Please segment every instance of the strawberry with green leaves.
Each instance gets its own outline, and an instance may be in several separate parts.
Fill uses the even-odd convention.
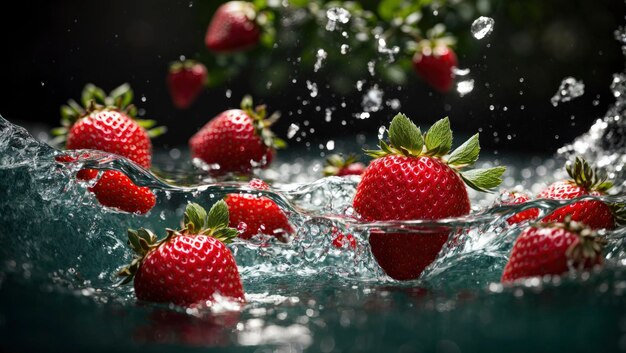
[[[590,228],[579,222],[571,221],[570,217],[566,217],[563,223],[539,223],[525,229],[517,239],[514,245],[508,262],[505,267],[501,280],[503,282],[512,282],[519,279],[549,275],[559,275],[567,273],[569,269],[588,269],[603,264],[602,249],[606,241],[600,237]]]
[[[180,109],[186,109],[194,102],[206,84],[207,78],[207,68],[201,63],[191,60],[187,60],[183,62],[178,61],[170,65],[167,81],[170,95],[175,106]]]
[[[61,107],[61,119],[62,127],[53,130],[58,144],[64,142],[67,150],[82,149],[92,149],[117,154],[130,160],[145,168],[150,168],[151,162],[152,145],[150,139],[165,132],[165,127],[159,127],[147,130],[156,124],[154,120],[135,119],[137,108],[131,104],[133,93],[128,84],[124,84],[116,88],[107,96],[103,90],[89,83],[83,90],[81,100],[83,106],[71,99],[68,104]],[[95,186],[89,189],[94,193],[101,204],[129,212],[145,213],[154,206],[156,198],[148,188],[136,186],[127,176],[120,172],[114,171],[105,171],[102,177]],[[81,170],[78,174],[78,178],[85,180],[93,179],[98,173],[94,170]]]
[[[381,150],[365,151],[375,158],[366,169],[358,186],[353,203],[354,209],[365,222],[397,220],[433,220],[467,215],[470,211],[470,203],[465,184],[478,191],[490,191],[501,183],[505,167],[463,170],[477,162],[480,149],[477,133],[450,154],[452,144],[452,134],[448,118],[437,121],[424,136],[420,129],[403,114],[397,114],[389,126],[389,144],[381,140],[379,146]],[[419,234],[372,231],[369,240],[372,252],[382,269],[391,277],[398,280],[416,279],[435,258],[448,238],[448,232],[437,231]]]
[[[232,254],[225,244],[238,235],[237,229],[229,228],[229,211],[225,201],[219,201],[207,212],[199,205],[192,203],[187,206],[184,217],[184,227],[179,230],[166,229],[166,238],[159,240],[152,231],[143,228],[128,231],[128,244],[135,253],[135,257],[129,266],[122,269],[118,274],[123,278],[121,285],[134,281],[135,294],[139,300],[160,303],[172,303],[179,306],[190,307],[200,304],[213,302],[216,295],[241,302],[245,300],[244,293],[236,263]]]
[[[365,166],[363,163],[357,162],[358,158],[353,155],[349,155],[345,158],[338,154],[334,154],[327,157],[326,161],[326,165],[323,170],[324,176],[337,176],[360,175],[364,172]]]
[[[567,172],[571,179],[553,183],[536,196],[540,199],[566,200],[584,196],[602,196],[612,187],[612,183],[606,180],[606,175],[591,167],[584,159],[577,157],[574,162],[566,165]],[[543,219],[544,222],[562,222],[569,215],[573,221],[581,222],[593,229],[614,229],[617,223],[623,223],[626,216],[623,205],[610,205],[599,200],[586,200],[573,203],[563,207],[559,208]]]
[[[215,13],[207,29],[205,39],[205,43],[208,49],[217,53],[228,53],[240,51],[248,49],[254,46],[259,42],[261,35],[261,28],[257,22],[258,18],[258,11],[253,3],[245,1],[229,1],[220,6]]]
[[[251,96],[247,96],[242,100],[241,109],[232,109],[223,112],[211,120],[195,134],[189,140],[192,157],[197,158],[212,167],[211,174],[221,176],[229,173],[249,175],[255,167],[266,168],[270,165],[276,149],[283,148],[287,145],[282,139],[276,137],[270,129],[271,125],[278,120],[279,114],[275,113],[266,119],[266,107],[261,105],[254,108]]]
[[[238,194],[230,194],[226,196],[225,201],[230,211],[230,226],[239,230],[239,237],[243,239],[249,239],[253,236],[259,234],[265,234],[273,236],[283,241],[294,231],[286,215],[278,205],[272,200],[266,197],[261,196],[248,193],[242,193]],[[269,185],[258,179],[254,179],[249,182],[248,186],[253,189],[258,190],[269,190]]]

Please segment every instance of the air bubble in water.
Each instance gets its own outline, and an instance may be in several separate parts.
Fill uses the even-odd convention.
[[[481,16],[474,21],[471,26],[471,31],[473,35],[476,39],[481,40],[492,32],[495,23],[494,19],[489,17]]]
[[[556,107],[560,102],[567,102],[583,95],[585,86],[583,82],[576,79],[572,77],[566,77],[561,83],[555,95],[551,99],[552,105]]]

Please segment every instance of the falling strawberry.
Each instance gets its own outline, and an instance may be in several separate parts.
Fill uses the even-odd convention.
[[[216,295],[237,301],[244,302],[244,293],[236,263],[232,254],[225,244],[237,235],[237,229],[228,228],[229,218],[228,207],[224,201],[217,201],[208,213],[199,205],[192,203],[187,206],[184,218],[184,227],[180,230],[167,229],[167,236],[159,241],[154,233],[143,228],[128,231],[128,244],[137,254],[130,265],[119,272],[119,276],[124,277],[122,284],[128,283],[134,279],[135,294],[139,300],[160,303],[171,303],[182,306],[189,307],[208,302],[213,302]]]
[[[365,171],[365,166],[363,163],[357,162],[357,156],[350,155],[345,158],[338,154],[334,154],[327,157],[326,161],[326,165],[323,170],[324,176],[339,176],[356,175],[360,175]]]
[[[274,236],[281,240],[285,241],[288,235],[293,233],[293,229],[289,223],[287,216],[275,202],[268,198],[247,193],[230,194],[224,199],[230,211],[230,227],[236,228],[240,231],[239,238],[248,239],[257,234],[265,234]],[[254,179],[249,183],[249,187],[256,190],[269,190],[269,186],[261,180]]]
[[[602,248],[606,242],[593,231],[581,223],[572,221],[568,217],[564,223],[540,223],[525,229],[517,239],[514,245],[508,262],[505,267],[501,281],[510,282],[523,278],[548,275],[558,275],[568,272],[569,268],[578,269],[588,269],[603,262],[601,254]]]
[[[192,60],[188,60],[183,62],[175,62],[170,67],[167,79],[170,95],[175,106],[180,109],[188,108],[195,100],[202,90],[207,79],[207,69],[203,64]]]
[[[251,174],[253,167],[267,168],[271,162],[275,149],[285,147],[285,142],[275,136],[269,128],[280,117],[276,113],[266,119],[266,109],[264,105],[258,106],[253,110],[252,98],[247,96],[242,100],[241,109],[227,110],[214,118],[198,131],[189,141],[192,157],[201,159],[210,166],[217,166],[212,169],[212,174],[220,176],[228,173]]]
[[[562,181],[557,181],[538,194],[537,198],[544,199],[566,200],[589,195],[594,196],[604,195],[608,189],[612,188],[612,183],[606,180],[606,175],[601,174],[590,166],[584,159],[577,157],[574,162],[566,165],[567,174],[573,179]],[[562,222],[566,216],[570,215],[572,220],[583,223],[593,229],[614,229],[617,223],[622,223],[624,219],[624,209],[618,205],[610,205],[598,200],[587,200],[573,203],[569,205],[559,208],[542,220],[546,222]]]
[[[501,205],[516,205],[525,203],[531,200],[529,196],[521,192],[513,191],[507,191],[501,195]],[[533,220],[539,216],[539,210],[535,208],[531,208],[518,213],[512,216],[507,219],[507,223],[511,225],[515,224],[520,223],[527,220]]]
[[[61,107],[62,127],[53,130],[58,142],[66,142],[67,150],[80,149],[93,149],[113,153],[127,158],[145,168],[150,168],[152,147],[150,138],[160,135],[165,131],[164,126],[145,131],[155,125],[154,120],[146,120],[134,119],[137,109],[131,104],[133,93],[129,86],[125,84],[113,90],[107,97],[103,90],[89,83],[84,89],[82,95],[82,101],[83,107],[73,100]],[[121,173],[112,171],[105,171],[100,182],[90,189],[95,193],[97,198],[103,205],[129,212],[146,213],[155,203],[155,198],[149,189],[136,186],[127,176]],[[94,171],[81,171],[79,178],[84,179],[93,178],[98,174]],[[121,187],[121,189],[109,189],[108,187]]]
[[[430,39],[423,40],[417,44],[417,50],[412,60],[414,69],[418,75],[428,83],[432,87],[441,93],[446,93],[452,89],[454,82],[455,74],[454,70],[458,64],[456,55],[450,46],[455,42],[449,37],[442,37],[444,31],[440,28],[437,33],[430,34]]]
[[[229,1],[218,8],[209,24],[205,38],[205,43],[208,49],[218,53],[227,53],[245,50],[256,45],[259,41],[261,33],[260,26],[256,23],[257,15],[257,10],[252,3],[244,1]]]
[[[477,133],[445,158],[452,146],[452,134],[448,118],[437,121],[425,135],[403,113],[394,117],[389,128],[390,145],[380,140],[380,150],[366,152],[375,158],[367,168],[358,186],[353,204],[355,210],[365,222],[395,220],[430,220],[467,215],[470,211],[470,203],[465,184],[479,191],[487,191],[498,186],[505,168],[476,169],[460,172],[462,168],[473,165],[477,160],[480,149]],[[398,280],[415,279],[436,257],[448,237],[448,232],[439,230],[421,232],[424,234],[371,232],[369,240],[372,252],[382,269],[391,277]]]

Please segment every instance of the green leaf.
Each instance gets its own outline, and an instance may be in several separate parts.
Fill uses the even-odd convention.
[[[465,182],[468,186],[478,191],[485,192],[490,192],[494,188],[498,186],[502,183],[502,175],[506,170],[506,168],[501,166],[492,168],[484,169],[474,169],[463,172],[460,173],[461,177]]]
[[[81,103],[82,103],[84,107],[88,107],[90,103],[90,101],[95,100],[94,97],[94,92],[97,88],[96,86],[90,83],[87,83],[83,89],[81,96]]]
[[[160,127],[153,128],[147,131],[149,138],[155,138],[164,134],[167,132],[167,128],[164,126],[158,126]]]
[[[54,128],[51,130],[51,134],[54,136],[59,136],[66,135],[68,132],[68,128],[64,127],[56,127],[58,128]]]
[[[239,235],[239,233],[237,229],[231,228],[225,227],[227,228],[221,228],[216,230],[212,235],[215,238],[223,242],[224,243],[229,243],[231,240]]]
[[[141,127],[145,129],[149,129],[155,126],[157,122],[155,120],[147,119],[136,119],[135,122]]]
[[[454,150],[448,159],[448,164],[455,166],[468,166],[473,164],[477,161],[479,154],[480,150],[479,139],[479,135],[478,133],[474,135],[463,144]]]
[[[424,141],[420,129],[402,113],[398,113],[393,119],[389,128],[389,138],[393,147],[399,150],[403,148],[411,154],[416,156],[421,154]]]
[[[272,146],[276,149],[283,149],[287,147],[287,145],[286,141],[282,139],[277,137],[273,137],[272,140]]]
[[[184,216],[184,225],[189,228],[193,227],[193,229],[187,229],[193,233],[199,233],[204,229],[207,224],[207,214],[204,208],[199,205],[195,203],[190,203],[186,208]]]
[[[446,117],[438,121],[430,127],[425,136],[425,143],[427,151],[427,154],[434,156],[442,156],[448,153],[452,146],[452,142],[453,138],[452,131],[450,128],[450,123],[448,117]]]
[[[229,212],[227,204],[222,200],[220,200],[212,206],[208,214],[208,218],[206,224],[207,228],[215,230],[228,227],[229,221]]]

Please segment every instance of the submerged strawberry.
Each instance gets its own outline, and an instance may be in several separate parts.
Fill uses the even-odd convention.
[[[134,279],[135,294],[139,300],[161,303],[170,303],[188,307],[214,301],[216,295],[243,302],[245,298],[235,259],[224,243],[229,241],[237,235],[237,230],[228,227],[229,219],[229,211],[224,201],[218,201],[207,214],[201,206],[192,203],[187,206],[184,218],[184,228],[180,230],[167,229],[167,236],[160,241],[149,229],[128,230],[129,245],[137,254],[130,265],[119,272],[119,276],[124,277],[122,284],[128,283]]]
[[[462,168],[473,165],[478,158],[480,148],[477,133],[447,157],[452,145],[452,132],[447,118],[437,121],[425,135],[403,114],[397,114],[391,123],[389,130],[390,145],[380,140],[380,150],[366,152],[375,158],[367,168],[358,186],[353,204],[355,210],[365,222],[395,220],[433,220],[467,215],[470,211],[470,203],[465,184],[479,191],[487,191],[499,185],[505,168],[476,169],[460,172]],[[378,263],[389,276],[398,280],[416,279],[436,257],[448,237],[448,231],[435,229],[418,233],[400,233],[372,231],[369,239],[372,252]]]
[[[208,49],[220,53],[225,53],[239,51],[247,49],[255,45],[259,42],[261,31],[259,26],[256,22],[257,15],[257,11],[253,3],[242,1],[229,1],[218,8],[211,21],[208,27],[205,39],[205,43]]]
[[[137,109],[131,104],[133,93],[129,86],[125,84],[113,90],[107,97],[103,90],[89,83],[84,89],[82,95],[83,108],[73,100],[61,107],[62,127],[54,130],[58,142],[66,141],[66,149],[93,149],[113,153],[127,158],[145,168],[150,168],[152,147],[150,138],[161,134],[166,130],[163,126],[148,131],[144,130],[155,126],[155,121],[134,119]],[[110,171],[105,171],[100,181],[90,189],[95,193],[98,200],[105,206],[117,208],[124,211],[144,213],[154,206],[155,198],[149,189],[139,187],[133,184],[131,180],[122,173]],[[79,178],[84,179],[90,179],[98,174],[94,171],[81,171]],[[120,187],[120,189],[111,189],[111,187]]]
[[[501,197],[501,204],[506,205],[516,205],[524,203],[529,201],[530,197],[523,193],[515,191],[506,191]],[[523,222],[523,221],[535,219],[539,216],[539,210],[535,208],[531,208],[518,213],[512,216],[507,219],[507,223],[511,225]]]
[[[339,176],[356,175],[360,175],[365,171],[365,166],[363,163],[357,162],[357,156],[350,155],[345,158],[338,154],[334,154],[327,157],[326,161],[326,165],[323,170],[324,176]]]
[[[236,228],[240,231],[239,238],[248,239],[257,234],[265,234],[274,236],[282,240],[286,240],[287,236],[293,233],[293,229],[290,224],[286,215],[276,203],[269,198],[252,194],[243,193],[241,194],[228,194],[225,200],[230,211],[230,227]],[[258,190],[268,190],[269,186],[261,180],[254,179],[249,183],[249,187]]]
[[[574,162],[566,165],[567,172],[572,179],[563,181],[558,181],[549,186],[538,194],[537,198],[564,200],[590,195],[591,196],[597,196],[604,195],[608,189],[612,188],[612,183],[606,180],[606,175],[601,174],[590,166],[584,159],[577,157]],[[546,222],[563,222],[566,216],[571,216],[572,220],[583,223],[593,229],[614,229],[617,223],[621,223],[624,218],[624,210],[618,205],[610,205],[598,200],[587,200],[573,203],[569,205],[559,208],[542,220]]]
[[[198,131],[189,141],[192,157],[200,159],[211,166],[217,165],[211,172],[215,175],[223,175],[229,173],[250,174],[254,167],[266,168],[271,163],[275,149],[286,147],[285,142],[274,135],[269,127],[280,117],[276,113],[266,119],[266,109],[264,105],[258,106],[253,110],[252,98],[247,96],[242,100],[241,109],[227,110],[214,118]]]
[[[413,67],[417,74],[433,88],[441,93],[445,93],[451,90],[454,84],[455,75],[454,70],[458,64],[457,58],[454,52],[445,41],[433,40],[435,41],[424,40],[418,46],[419,48],[413,58]]]
[[[207,79],[207,69],[203,64],[192,60],[188,60],[183,62],[175,62],[170,67],[167,79],[170,95],[175,106],[180,109],[188,108],[195,100],[203,88]]]
[[[589,228],[580,223],[572,221],[568,217],[564,223],[541,223],[525,229],[517,239],[514,245],[508,262],[505,267],[501,281],[510,282],[523,278],[550,275],[558,275],[568,272],[569,268],[578,269],[588,269],[603,262],[601,254],[605,240],[601,238]]]

